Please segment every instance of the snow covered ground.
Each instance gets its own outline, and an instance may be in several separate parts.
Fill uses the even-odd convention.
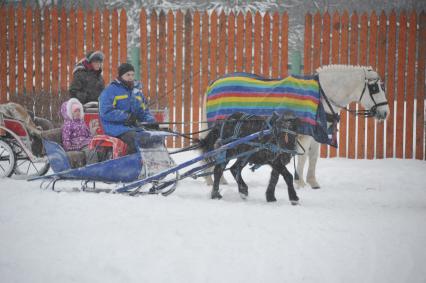
[[[266,203],[264,193],[270,170],[264,166],[254,173],[243,171],[249,187],[250,198],[244,201],[239,198],[235,182],[222,187],[223,200],[210,200],[208,187],[200,180],[181,180],[176,192],[168,197],[156,196],[131,197],[122,195],[81,193],[58,193],[40,190],[37,182],[31,183],[22,180],[0,179],[0,282],[387,282],[426,282],[426,162],[410,160],[372,160],[321,159],[317,174],[323,189],[315,190],[305,188],[297,190],[301,205],[291,206],[282,180],[279,184],[276,203]],[[182,154],[177,161],[190,157],[190,154]]]

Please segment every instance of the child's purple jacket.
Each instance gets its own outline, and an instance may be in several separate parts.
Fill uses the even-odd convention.
[[[71,98],[71,99],[63,103],[61,107],[61,114],[64,119],[64,124],[62,128],[62,140],[63,146],[66,151],[77,151],[88,145],[91,139],[91,134],[89,130],[84,121],[84,112],[82,104],[75,98]],[[80,119],[72,119],[71,106],[73,104],[78,104],[80,109]]]

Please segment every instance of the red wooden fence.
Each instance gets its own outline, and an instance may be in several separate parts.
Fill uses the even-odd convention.
[[[196,131],[201,127],[198,123],[191,124],[186,122],[197,122],[202,119],[200,111],[203,95],[210,81],[227,72],[241,71],[254,72],[267,76],[285,76],[288,72],[287,68],[288,56],[288,15],[276,13],[262,15],[257,12],[254,16],[250,13],[238,15],[212,12],[210,16],[207,12],[183,13],[179,11],[158,14],[154,11],[149,15],[142,9],[140,17],[140,33],[141,80],[144,86],[144,91],[155,105],[169,108],[169,120],[184,124],[176,126],[176,130],[185,132]],[[188,145],[189,141],[178,138],[173,142],[168,140],[168,145],[179,147]],[[147,26],[151,26],[148,33]]]
[[[408,13],[403,11],[398,15],[394,12],[387,15],[383,12],[378,16],[374,11],[370,14],[364,13],[359,16],[356,12],[349,17],[347,12],[340,14],[336,12],[331,15],[327,12],[323,14],[317,13],[312,18],[312,14],[307,14],[305,19],[304,66],[304,74],[312,74],[318,66],[331,63],[336,64],[368,65],[376,69],[386,83],[386,88],[390,109],[390,115],[386,122],[378,122],[373,119],[352,116],[341,110],[341,115],[338,151],[325,145],[321,146],[321,157],[330,157],[369,158],[367,159],[390,157],[425,159],[425,127],[424,116],[425,80],[426,16],[424,12],[418,14],[413,11]],[[351,109],[362,109],[361,105],[354,104],[350,105]]]
[[[0,42],[1,46],[0,57],[0,102],[15,101],[24,104],[27,108],[35,110],[36,114],[44,116],[55,121],[60,121],[57,112],[60,103],[68,98],[68,87],[72,77],[72,71],[75,64],[80,59],[90,50],[99,49],[105,53],[105,59],[103,67],[104,80],[108,83],[115,74],[118,63],[126,60],[127,54],[126,31],[127,33],[126,12],[122,10],[119,18],[117,11],[91,11],[85,12],[81,9],[65,11],[56,7],[47,8],[42,11],[38,9],[25,8],[20,5],[16,7],[1,5],[0,10]]]
[[[322,157],[375,158],[391,157],[425,159],[424,105],[426,45],[426,15],[413,12],[371,14],[325,13],[307,14],[305,18],[303,73],[311,74],[321,65],[332,64],[372,65],[384,79],[391,110],[389,118],[385,123],[341,113],[338,151],[322,145],[321,152]],[[199,130],[201,117],[200,110],[204,93],[210,81],[227,72],[242,71],[275,77],[285,77],[288,73],[288,13],[258,13],[234,14],[198,12],[162,12],[140,10],[140,74],[144,92],[155,106],[168,109],[170,121],[183,123],[176,126],[177,130],[186,132]],[[101,49],[105,55],[103,74],[107,83],[116,76],[116,66],[127,59],[126,14],[124,10],[84,11],[80,9],[65,10],[52,7],[43,10],[2,5],[0,9],[0,103],[9,100],[20,102],[38,114],[57,121],[57,111],[61,102],[68,98],[68,89],[74,64],[90,50]],[[178,139],[168,141],[168,146],[188,146],[188,140]],[[353,110],[361,107],[355,103],[348,106]]]

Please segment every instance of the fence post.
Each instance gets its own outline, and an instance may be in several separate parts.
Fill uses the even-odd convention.
[[[291,74],[300,74],[301,66],[301,52],[297,50],[298,51],[293,51],[293,53],[291,55]]]
[[[135,70],[135,80],[140,81],[140,48],[138,47],[133,47],[131,50],[131,64],[134,66]]]

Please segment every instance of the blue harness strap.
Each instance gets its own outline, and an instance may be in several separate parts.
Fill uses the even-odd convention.
[[[239,119],[231,120],[223,120],[221,126],[220,134],[219,139],[221,144],[227,143],[236,139],[238,139],[241,132],[241,128],[244,122],[256,115],[243,113],[243,114]],[[224,131],[225,124],[228,122],[233,122],[235,121],[237,122],[235,127],[234,128],[233,134],[225,139],[223,139]]]

